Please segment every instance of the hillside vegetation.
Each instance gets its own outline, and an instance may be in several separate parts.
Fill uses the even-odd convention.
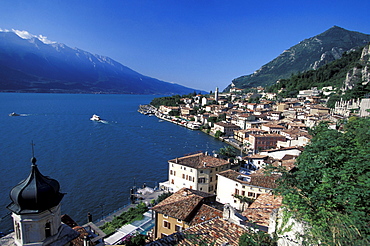
[[[367,64],[361,60],[362,48],[343,54],[342,58],[336,60],[321,67],[316,70],[312,70],[296,74],[287,79],[282,79],[274,85],[268,87],[267,91],[278,93],[280,97],[284,98],[297,96],[300,90],[306,90],[315,87],[321,88],[329,86],[336,88],[335,93],[330,96],[331,98],[328,103],[328,107],[333,107],[335,102],[336,101],[342,98],[346,100],[358,98],[362,98],[370,92],[370,84],[363,84],[361,79],[359,79],[353,88],[342,93],[341,89],[344,85],[346,78],[348,72],[355,68],[360,69]]]
[[[297,160],[295,169],[291,172],[284,171],[276,192],[283,196],[283,203],[294,213],[297,220],[306,222],[308,232],[305,235],[304,241],[310,245],[369,245],[370,241],[370,192],[370,174],[368,161],[370,156],[370,119],[351,117],[345,125],[342,132],[330,128],[324,123],[320,124],[311,131],[313,138],[310,143],[300,155]]]
[[[269,86],[275,83],[279,80],[288,78],[293,74],[319,68],[330,62],[340,58],[345,52],[362,46],[369,42],[370,42],[370,35],[347,30],[338,26],[334,26],[323,33],[304,40],[283,52],[277,57],[263,66],[252,74],[239,77],[233,80],[233,84],[238,88],[244,89],[254,87],[262,86],[264,87]],[[230,85],[229,87],[224,90],[230,89]]]

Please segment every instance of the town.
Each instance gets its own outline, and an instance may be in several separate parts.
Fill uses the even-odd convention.
[[[156,105],[146,105],[140,106],[139,112],[146,114],[154,114],[161,120],[165,120],[195,130],[200,130],[238,149],[233,158],[224,153],[198,153],[169,160],[168,181],[160,183],[160,189],[173,192],[172,196],[154,207],[156,222],[152,237],[155,241],[149,245],[189,245],[201,242],[210,244],[214,242],[218,245],[238,245],[239,238],[246,232],[261,232],[277,235],[277,245],[302,245],[298,235],[304,234],[303,225],[291,218],[284,218],[284,210],[282,206],[282,197],[275,195],[273,192],[277,185],[275,181],[282,175],[278,172],[266,174],[266,168],[273,166],[289,171],[295,168],[295,161],[311,139],[308,129],[315,127],[321,122],[327,122],[328,128],[338,130],[343,121],[351,116],[369,117],[370,98],[337,102],[332,110],[326,106],[327,99],[322,96],[329,95],[333,88],[329,87],[319,90],[315,88],[299,91],[297,98],[285,98],[278,101],[275,93],[264,93],[264,88],[260,87],[249,93],[245,93],[233,85],[229,92],[219,93],[217,87],[215,93],[204,96],[196,95],[179,99],[180,103],[176,106]],[[183,230],[192,235],[197,235],[197,239],[184,238]]]
[[[92,215],[88,214],[88,223],[80,227],[68,214],[61,215],[61,204],[64,194],[60,193],[58,181],[42,175],[36,164],[36,157],[31,158],[32,168],[29,177],[14,187],[10,193],[11,203],[7,208],[12,212],[14,232],[0,238],[1,245],[46,245],[98,245],[276,245],[302,245],[307,227],[304,222],[296,219],[283,203],[283,197],[275,191],[278,187],[280,177],[296,169],[296,160],[313,138],[309,131],[324,122],[326,129],[332,129],[336,132],[341,131],[344,120],[352,118],[363,118],[369,116],[370,98],[336,102],[334,108],[327,108],[325,94],[330,92],[333,88],[301,90],[296,98],[278,98],[275,93],[266,93],[261,86],[246,92],[233,86],[228,92],[219,92],[217,87],[215,92],[207,95],[196,94],[184,96],[176,96],[154,99],[150,105],[140,105],[138,110],[141,114],[158,117],[158,121],[167,121],[197,131],[201,131],[230,145],[218,151],[187,154],[168,160],[168,180],[159,183],[159,187],[152,188],[144,186],[140,189],[133,189],[131,195],[132,204],[111,216],[96,222],[92,221]],[[164,105],[159,102],[174,99],[170,105]],[[119,219],[124,222],[115,223],[115,227],[111,227],[112,222]]]

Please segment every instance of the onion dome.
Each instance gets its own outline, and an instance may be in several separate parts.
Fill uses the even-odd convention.
[[[58,181],[42,175],[38,169],[36,163],[36,159],[34,156],[31,160],[32,163],[31,168],[31,172],[28,177],[13,188],[10,193],[10,197],[12,201],[12,203],[8,205],[8,209],[17,214],[35,213],[39,213],[46,210],[58,205],[61,201],[64,195],[64,194],[59,192],[60,186]]]

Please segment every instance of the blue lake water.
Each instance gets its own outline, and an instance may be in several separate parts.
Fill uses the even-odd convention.
[[[27,177],[30,171],[32,154],[31,141],[35,144],[34,151],[38,167],[42,174],[58,180],[61,186],[61,192],[67,193],[62,201],[62,214],[68,214],[78,223],[82,224],[86,222],[86,216],[88,212],[92,213],[94,220],[123,206],[129,202],[129,190],[135,183],[140,187],[144,182],[153,188],[159,182],[167,180],[168,160],[199,151],[211,151],[221,149],[225,144],[199,131],[194,131],[166,122],[160,122],[155,116],[151,117],[139,114],[137,110],[139,104],[147,104],[155,97],[146,95],[113,95],[65,94],[0,93],[0,129],[1,133],[0,150],[0,168],[1,172],[0,183],[0,218],[9,213],[6,207],[11,201],[9,195],[11,188]],[[7,232],[11,227],[11,217],[7,216],[0,221],[0,231]],[[89,119],[94,113],[106,120],[106,123],[94,122]],[[14,117],[7,116],[13,111],[22,115]]]

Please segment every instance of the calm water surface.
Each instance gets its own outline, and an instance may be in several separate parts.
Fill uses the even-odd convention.
[[[141,95],[112,95],[0,93],[0,129],[1,133],[0,150],[0,168],[1,172],[0,183],[0,218],[9,213],[6,207],[10,202],[9,193],[11,188],[27,177],[30,171],[32,154],[31,141],[35,143],[35,155],[39,169],[42,174],[58,180],[61,186],[61,192],[67,193],[62,201],[62,212],[70,215],[80,224],[85,223],[87,212],[92,212],[94,220],[128,204],[129,190],[134,183],[141,186],[144,182],[153,188],[159,182],[167,180],[168,160],[198,151],[212,151],[224,147],[223,143],[198,131],[194,131],[166,122],[161,122],[155,117],[144,116],[137,112],[138,104],[148,104],[155,96]],[[11,217],[7,216],[0,221],[0,231],[7,232],[11,227]],[[89,120],[93,114],[100,115],[107,123],[94,122]],[[13,111],[22,115],[17,117],[7,116]]]

